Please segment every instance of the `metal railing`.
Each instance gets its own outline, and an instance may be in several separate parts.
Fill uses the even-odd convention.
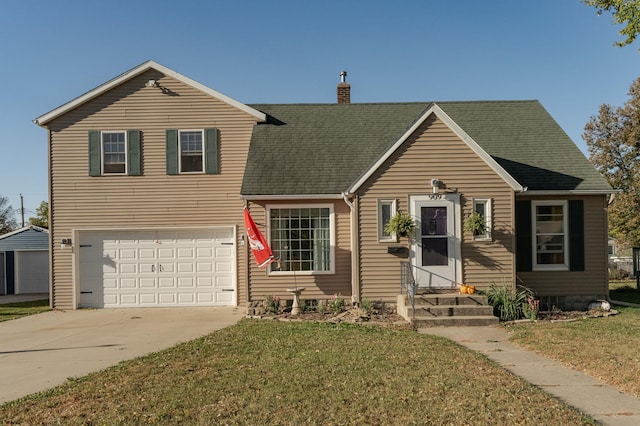
[[[404,293],[408,296],[412,309],[412,316],[415,321],[415,296],[417,292],[418,286],[414,277],[412,267],[410,262],[404,261],[400,262],[401,274],[401,294]]]

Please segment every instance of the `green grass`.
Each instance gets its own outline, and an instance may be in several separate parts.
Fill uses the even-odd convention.
[[[524,347],[557,360],[575,369],[586,373],[631,394],[640,397],[640,351],[640,308],[615,308],[620,311],[618,315],[609,317],[584,319],[572,322],[541,322],[509,326],[512,341]]]
[[[49,304],[49,300],[40,300],[36,301],[20,302],[8,304],[0,304],[0,322],[4,321],[11,320],[25,316],[36,314],[50,310]]]
[[[207,336],[166,350],[133,360],[85,377],[68,381],[60,387],[0,406],[0,416],[6,424],[313,424],[319,425],[354,424],[380,425],[385,424],[595,424],[592,420],[489,361],[483,356],[442,338],[386,328],[340,324],[244,320],[238,324]]]

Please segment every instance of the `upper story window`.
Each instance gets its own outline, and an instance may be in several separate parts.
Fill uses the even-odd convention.
[[[532,216],[534,235],[533,266],[534,270],[569,270],[568,244],[567,201],[532,201]]]
[[[378,238],[380,242],[386,242],[397,241],[397,236],[386,231],[385,230],[386,225],[387,225],[396,212],[396,200],[386,200],[382,199],[378,201]]]
[[[492,224],[491,215],[492,215],[491,200],[490,198],[484,199],[477,198],[473,200],[473,210],[484,218],[484,232],[474,231],[473,236],[474,240],[491,240],[491,228]]]
[[[90,176],[113,175],[132,175],[130,176],[142,175],[142,153],[141,146],[142,134],[140,130],[113,131],[111,130],[90,130],[88,133],[88,143],[89,159],[88,170]]]
[[[180,142],[179,146],[180,152],[180,173],[199,172],[203,172],[204,159],[203,142],[203,130],[189,130],[187,131],[179,131],[179,138]]]
[[[123,130],[116,132],[101,132],[102,144],[102,174],[126,174],[126,164],[127,166],[126,155],[127,152],[126,147],[126,134]]]
[[[295,205],[289,206],[275,205],[268,208],[270,244],[275,256],[280,261],[271,264],[271,273],[287,272],[307,274],[314,273],[334,273],[334,220],[333,205]]]
[[[204,129],[188,130],[166,129],[166,173],[169,175],[205,173],[208,174],[218,174],[220,169],[219,161],[219,143],[220,131],[216,128],[206,128]]]

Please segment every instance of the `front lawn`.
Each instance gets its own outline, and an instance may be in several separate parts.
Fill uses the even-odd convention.
[[[238,324],[205,337],[68,382],[58,388],[0,406],[0,417],[8,424],[291,424],[461,424],[594,424],[593,421],[479,355],[443,338],[407,331],[356,325],[258,320],[243,320]]]
[[[637,287],[637,283],[635,279],[630,280],[622,280],[610,281],[609,285],[610,293],[610,299],[624,302],[640,304],[640,291]]]
[[[613,307],[619,311],[619,315],[601,318],[582,319],[571,322],[556,322],[542,321],[534,323],[527,323],[508,326],[508,330],[512,333],[512,341],[526,348],[555,359],[575,369],[586,373],[640,398],[640,351],[640,309]]]
[[[25,316],[36,314],[50,310],[49,300],[39,300],[37,301],[19,302],[8,304],[0,304],[0,322],[4,321],[11,320]]]

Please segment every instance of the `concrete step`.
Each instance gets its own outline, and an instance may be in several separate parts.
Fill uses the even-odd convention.
[[[415,306],[454,306],[461,305],[480,306],[488,304],[486,296],[473,294],[474,295],[468,295],[462,294],[453,293],[449,294],[439,294],[417,295],[415,297]],[[405,294],[404,301],[405,305],[410,306],[411,304],[409,298]]]
[[[499,319],[494,316],[467,316],[437,317],[423,317],[421,316],[411,320],[411,321],[415,328],[442,327],[465,326],[484,326],[499,324]]]
[[[440,305],[436,306],[416,305],[415,310],[415,317],[439,317],[462,316],[493,316],[493,307],[486,305]],[[406,310],[408,317],[413,317],[414,313],[412,306],[407,306]]]

